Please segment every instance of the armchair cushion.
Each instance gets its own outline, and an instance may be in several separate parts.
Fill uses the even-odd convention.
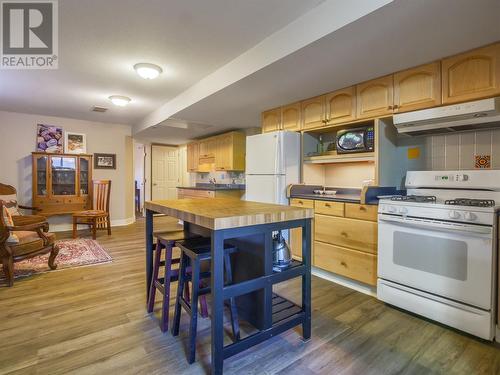
[[[0,200],[4,201],[4,205],[12,216],[16,216],[21,215],[20,210],[19,212],[17,198],[16,194],[9,194],[7,195],[0,195]]]
[[[6,225],[11,227],[14,226],[14,222],[12,218],[12,216],[9,211],[5,205],[2,205],[2,208],[3,222]],[[17,235],[17,234],[10,232],[6,242],[10,244],[15,244],[19,243],[19,239]]]
[[[49,239],[49,243],[44,246],[42,237],[41,239],[37,232],[27,231],[17,231],[16,233],[19,238],[19,243],[10,246],[14,256],[18,256],[28,254],[38,250],[54,243],[56,239],[55,233],[43,233]]]

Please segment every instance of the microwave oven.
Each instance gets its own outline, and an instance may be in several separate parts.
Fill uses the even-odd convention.
[[[341,130],[338,131],[336,137],[336,148],[338,154],[350,153],[363,152],[374,152],[374,126],[366,126],[358,128]]]

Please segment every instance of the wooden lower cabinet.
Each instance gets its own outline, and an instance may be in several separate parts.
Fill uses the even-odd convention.
[[[290,247],[292,254],[293,259],[302,260],[302,229],[300,228],[290,230]],[[306,208],[314,208],[315,201],[306,199],[297,199],[295,198],[290,200],[290,206]],[[314,220],[313,220],[311,229],[313,234],[312,238],[314,238]],[[313,249],[311,249],[312,253],[313,255]],[[311,241],[314,243],[314,240]]]
[[[343,217],[345,208],[344,203],[340,202],[328,201],[315,201],[314,203],[315,213]]]
[[[361,251],[374,254],[377,252],[377,223],[368,221],[339,217],[315,214],[315,240],[342,246]]]
[[[312,258],[313,266],[369,285],[376,285],[377,271],[377,252],[378,230],[377,217],[378,205],[364,205],[353,203],[292,198],[290,202],[290,206],[309,208],[314,208],[315,214],[312,226]],[[290,245],[293,258],[300,260],[302,253],[302,229],[292,229],[290,234]]]
[[[346,203],[345,206],[345,217],[350,218],[377,222],[378,216],[378,205],[364,205],[360,204]]]
[[[177,197],[178,199],[195,198],[233,198],[240,199],[244,192],[243,190],[211,190],[189,189],[178,189]]]
[[[354,250],[347,248],[317,241],[314,241],[314,250],[313,263],[316,267],[371,285],[376,285],[377,275],[377,257],[376,255]]]

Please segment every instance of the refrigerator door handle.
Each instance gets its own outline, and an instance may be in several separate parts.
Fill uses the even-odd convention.
[[[280,176],[278,175],[274,178],[276,178],[275,195],[274,200],[276,205],[277,204],[281,204],[280,199],[280,192],[281,188],[280,181]]]
[[[280,147],[280,137],[277,135],[273,136],[276,138],[275,147],[275,173],[276,175],[280,173],[280,153],[279,155]]]

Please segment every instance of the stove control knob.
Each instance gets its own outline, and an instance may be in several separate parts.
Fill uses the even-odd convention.
[[[388,212],[390,213],[394,213],[396,212],[396,208],[393,206],[386,206]]]
[[[457,211],[450,211],[449,214],[449,218],[452,219],[459,219],[461,216],[459,212]]]
[[[400,207],[399,213],[403,215],[406,215],[408,213],[408,209],[406,207],[402,207],[401,209]]]
[[[464,215],[464,219],[468,221],[473,221],[477,219],[477,217],[474,213],[470,212],[465,212]]]

